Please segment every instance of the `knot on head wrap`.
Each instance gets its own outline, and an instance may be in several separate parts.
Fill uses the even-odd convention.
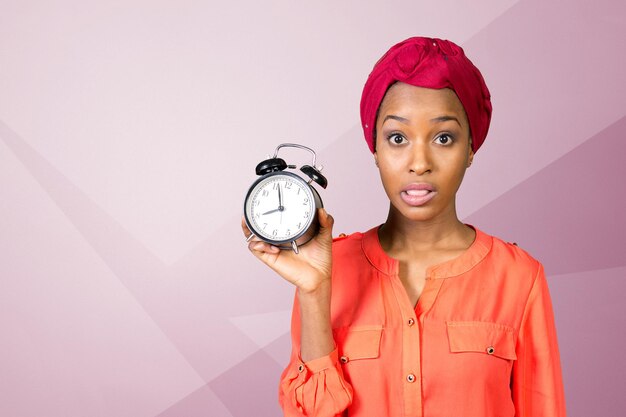
[[[362,93],[360,108],[362,126],[366,141],[372,153],[374,153],[374,133],[378,109],[389,86],[397,81],[420,87],[439,89],[448,87],[455,92],[465,110],[470,127],[473,152],[477,151],[485,140],[490,124],[492,109],[490,93],[480,72],[465,55],[463,49],[451,41],[436,38],[412,37],[393,46],[378,60],[368,78]]]

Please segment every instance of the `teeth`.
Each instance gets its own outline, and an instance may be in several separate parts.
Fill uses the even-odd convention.
[[[431,191],[427,190],[406,190],[406,192],[408,195],[415,196],[423,196],[429,193]]]

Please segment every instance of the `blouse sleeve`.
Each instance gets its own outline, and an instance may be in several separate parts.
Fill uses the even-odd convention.
[[[302,416],[321,417],[341,417],[345,409],[352,403],[353,395],[352,386],[344,379],[343,372],[338,360],[338,350],[336,344],[334,350],[325,356],[305,362],[301,360],[300,345],[300,314],[297,293],[293,305],[291,328],[292,347],[290,361],[282,373],[279,386],[279,403],[286,417],[298,417]]]
[[[523,315],[516,348],[517,359],[514,363],[512,373],[512,393],[516,417],[532,417],[536,416],[551,417],[566,417],[564,393],[558,345],[551,300],[543,266],[540,262],[538,269]]]

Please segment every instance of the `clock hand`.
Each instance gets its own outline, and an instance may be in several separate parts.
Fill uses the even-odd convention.
[[[280,217],[279,224],[282,224],[282,213],[284,209],[282,202],[282,195],[281,186],[279,182],[278,184],[279,201],[279,205],[278,209],[280,212]]]
[[[278,189],[279,203],[279,207],[278,207],[280,211],[284,210],[284,208],[282,202],[282,197],[281,186],[279,182],[278,184]]]
[[[278,209],[274,209],[266,212],[264,213],[261,214],[264,215],[265,215],[280,211],[281,211],[279,207]]]

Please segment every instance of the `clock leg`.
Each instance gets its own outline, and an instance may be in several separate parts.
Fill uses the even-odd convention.
[[[298,248],[298,247],[295,241],[292,241],[292,247],[295,253],[297,254],[299,253]]]
[[[251,233],[246,240],[246,242],[248,242],[253,238],[256,236],[252,233]]]

